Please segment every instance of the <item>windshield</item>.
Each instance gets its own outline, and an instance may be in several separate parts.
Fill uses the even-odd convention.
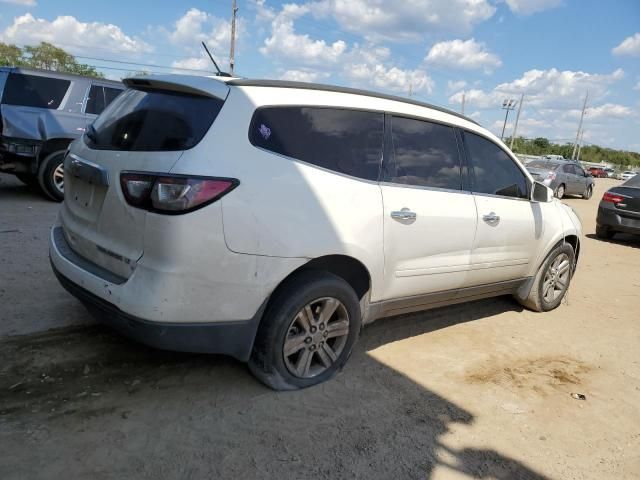
[[[200,141],[211,126],[223,104],[222,100],[215,98],[164,90],[128,89],[111,103],[96,120],[85,137],[90,148],[132,151],[177,151],[192,148]]]

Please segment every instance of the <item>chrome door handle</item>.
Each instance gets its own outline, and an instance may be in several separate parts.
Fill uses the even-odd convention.
[[[496,215],[494,212],[490,212],[489,214],[483,216],[483,220],[488,223],[492,224],[493,223],[498,223],[500,220],[500,216]]]
[[[407,208],[403,208],[399,211],[392,211],[390,215],[391,215],[392,218],[402,220],[413,220],[417,217],[416,213],[411,211]]]

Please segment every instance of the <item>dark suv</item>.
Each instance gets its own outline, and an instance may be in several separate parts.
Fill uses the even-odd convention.
[[[64,192],[63,163],[64,154],[70,142],[82,135],[86,128],[125,87],[119,82],[111,81],[49,71],[23,68],[0,67],[0,171],[14,174],[27,185],[37,185],[51,200],[62,201]]]

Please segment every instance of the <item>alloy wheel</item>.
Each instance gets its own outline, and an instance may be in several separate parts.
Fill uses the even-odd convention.
[[[55,187],[59,192],[64,193],[64,174],[63,163],[57,166],[54,170],[52,175],[53,179],[53,183]]]
[[[566,253],[562,253],[553,261],[545,273],[542,290],[542,294],[543,298],[546,303],[552,303],[565,293],[569,283],[571,270],[571,265],[569,257]]]
[[[290,373],[299,378],[311,378],[321,374],[332,366],[340,356],[344,349],[349,335],[349,315],[346,308],[338,299],[331,297],[324,297],[312,301],[303,307],[294,317],[288,329],[283,346],[283,355],[285,364]]]

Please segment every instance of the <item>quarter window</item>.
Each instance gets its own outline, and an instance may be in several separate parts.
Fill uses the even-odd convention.
[[[388,180],[395,183],[450,189],[461,190],[461,174],[459,153],[454,129],[447,126],[425,121],[399,117],[392,117],[391,129],[392,137],[393,161],[390,165]]]
[[[68,89],[70,84],[69,80],[32,75],[14,73],[10,73],[7,78],[1,103],[5,104],[39,108],[53,109],[57,109],[62,101]]]
[[[379,113],[342,109],[311,107],[283,107],[263,107],[256,111],[251,122],[249,136],[250,142],[255,146],[333,171],[368,180],[377,180],[382,157],[383,130],[384,118],[383,114]]]
[[[86,113],[99,115],[122,91],[121,89],[110,88],[97,85],[92,85],[90,89],[86,107]]]
[[[528,183],[524,174],[507,153],[492,142],[478,135],[468,132],[464,132],[465,141],[469,152],[472,169],[472,188],[474,192],[490,194],[508,197],[523,198],[528,198]]]

